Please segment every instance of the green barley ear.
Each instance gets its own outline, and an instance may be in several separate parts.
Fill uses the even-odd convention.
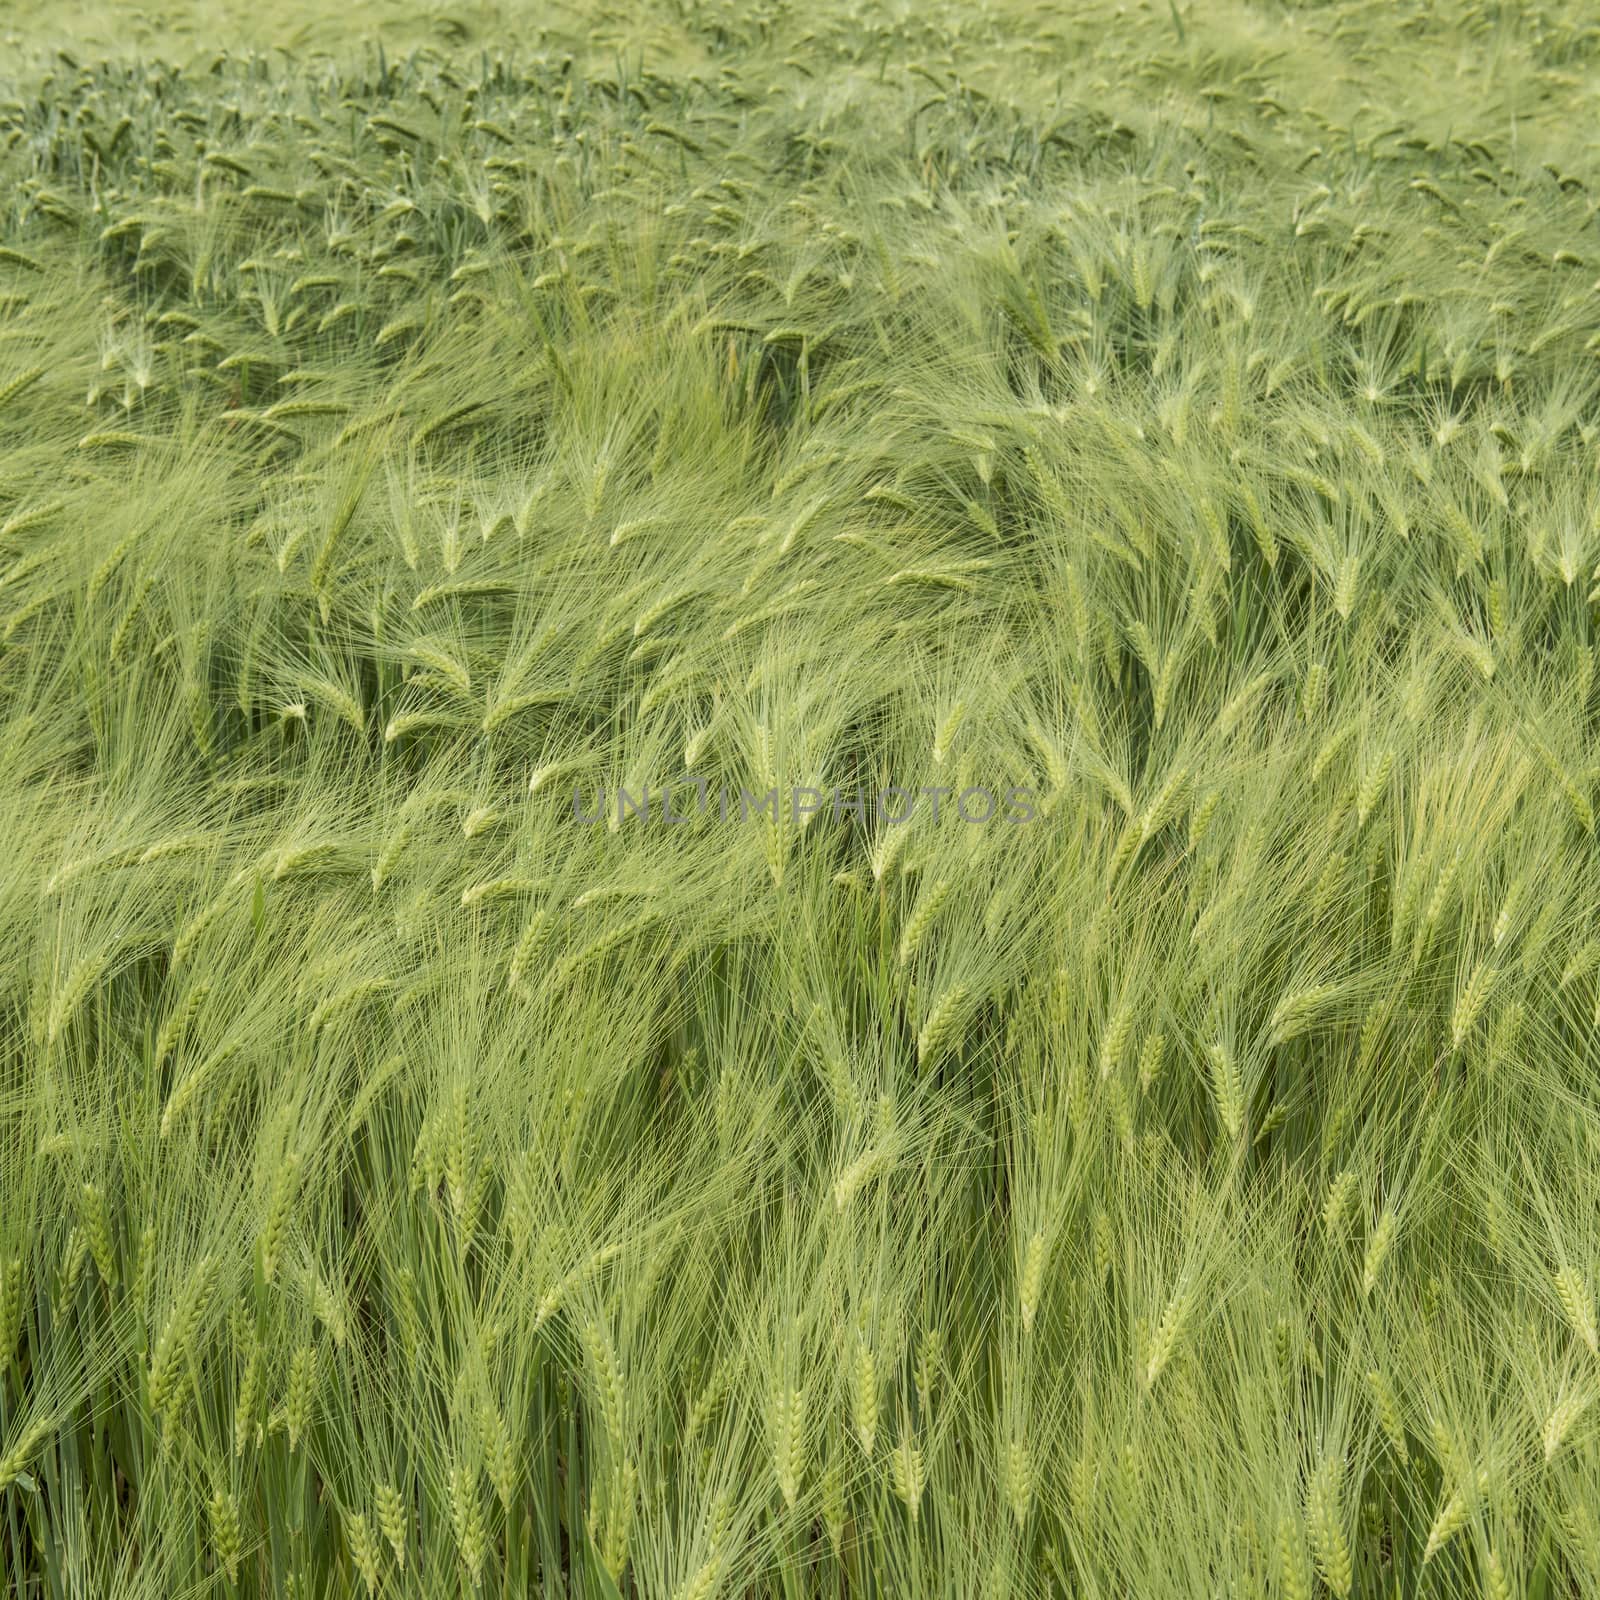
[[[1375,760],[1371,762],[1364,773],[1357,791],[1356,810],[1358,826],[1364,827],[1378,804],[1388,783],[1394,764],[1392,751],[1385,749]]]
[[[1310,782],[1314,784],[1319,782],[1337,757],[1358,731],[1359,723],[1355,718],[1350,718],[1332,731],[1322,742],[1312,762],[1308,775]]]
[[[1349,864],[1348,857],[1342,852],[1334,852],[1329,855],[1313,887],[1310,903],[1313,916],[1322,916],[1332,905],[1344,878]]]
[[[266,1218],[259,1242],[263,1279],[272,1283],[279,1262],[289,1219],[294,1203],[301,1161],[298,1153],[290,1152],[283,1157],[273,1183]]]
[[[207,1508],[213,1554],[219,1567],[227,1573],[229,1584],[236,1583],[242,1556],[242,1541],[238,1505],[233,1495],[220,1489],[208,1501]]]
[[[1450,1430],[1441,1416],[1436,1413],[1429,1416],[1427,1424],[1430,1444],[1434,1455],[1447,1475],[1459,1479],[1465,1476],[1467,1465],[1464,1456]]]
[[[80,1189],[80,1218],[89,1249],[102,1282],[109,1288],[114,1285],[117,1266],[113,1232],[103,1197],[95,1185],[86,1182]]]
[[[951,885],[947,879],[939,879],[925,893],[906,925],[899,947],[898,956],[899,963],[903,968],[912,961],[949,895]]]
[[[1113,1258],[1114,1241],[1110,1216],[1103,1208],[1095,1213],[1092,1226],[1092,1244],[1095,1281],[1103,1283]]]
[[[888,877],[911,834],[911,826],[906,823],[899,824],[885,823],[882,833],[870,849],[870,863],[874,884],[880,883]]]
[[[674,1595],[673,1600],[712,1600],[721,1576],[723,1564],[721,1557],[714,1554],[706,1561]]]
[[[152,1415],[162,1414],[171,1399],[179,1368],[209,1301],[221,1268],[221,1262],[207,1255],[192,1269],[154,1345],[148,1371],[148,1396]]]
[[[614,1475],[614,1483],[608,1495],[607,1512],[601,1550],[602,1563],[615,1585],[620,1585],[628,1564],[630,1540],[637,1488],[637,1468],[631,1459],[625,1458]]]
[[[408,824],[402,823],[390,835],[382,846],[371,870],[370,878],[373,894],[379,893],[391,875],[411,842],[412,834]]]
[[[1318,1568],[1329,1589],[1341,1600],[1349,1600],[1353,1581],[1353,1567],[1341,1500],[1342,1463],[1331,1457],[1325,1459],[1314,1472],[1307,1497],[1306,1520]]]
[[[1377,1284],[1386,1260],[1392,1248],[1397,1226],[1397,1218],[1392,1206],[1386,1206],[1370,1235],[1362,1269],[1362,1284],[1363,1294],[1370,1297]]]
[[[480,1430],[483,1442],[486,1472],[504,1511],[509,1516],[518,1478],[517,1460],[509,1432],[501,1414],[493,1405],[486,1402],[481,1409]]]
[[[1510,885],[1493,925],[1492,934],[1492,943],[1497,950],[1519,916],[1527,891],[1527,879],[1520,874]]]
[[[966,714],[966,703],[959,699],[952,704],[951,708],[936,730],[932,750],[932,757],[935,765],[942,765],[952,746]]]
[[[850,1372],[850,1393],[853,1427],[863,1453],[870,1458],[873,1453],[877,1430],[879,1393],[877,1367],[871,1344],[864,1330],[857,1333]]]
[[[831,1461],[823,1473],[821,1489],[823,1525],[836,1560],[841,1553],[846,1522],[845,1481],[841,1462],[837,1457]]]
[[[368,1593],[375,1595],[380,1591],[381,1573],[379,1546],[364,1514],[350,1513],[345,1516],[344,1525],[352,1562],[361,1576]]]
[[[408,1519],[399,1491],[390,1483],[379,1483],[375,1490],[376,1514],[379,1528],[393,1552],[397,1570],[403,1573],[405,1568],[408,1533]]]
[[[203,982],[193,985],[184,1000],[170,1015],[157,1038],[155,1046],[155,1062],[158,1067],[171,1056],[188,1032],[211,990],[211,984]]]
[[[40,1041],[52,1047],[62,1038],[82,1005],[100,980],[110,963],[110,952],[101,952],[83,958],[69,971],[60,987],[54,993],[44,1018]]]
[[[690,1409],[684,1432],[684,1449],[687,1453],[695,1448],[730,1387],[733,1374],[732,1362],[725,1356],[719,1357]]]
[[[1299,713],[1302,720],[1312,721],[1321,709],[1327,674],[1326,664],[1319,660],[1312,663],[1308,670],[1302,687],[1299,704]]]
[[[917,1038],[917,1057],[919,1066],[934,1065],[953,1043],[960,1027],[970,992],[966,985],[957,983],[945,989],[928,1010]]]
[[[159,1127],[160,1137],[165,1138],[171,1134],[178,1121],[216,1072],[238,1052],[240,1045],[239,1040],[230,1040],[201,1061],[172,1090],[163,1109]]]
[[[545,909],[535,911],[528,920],[511,958],[505,979],[513,989],[522,989],[534,960],[538,956],[550,925],[550,911]]]
[[[265,1353],[261,1339],[252,1329],[249,1340],[249,1348],[244,1371],[240,1380],[234,1412],[234,1454],[241,1457],[248,1448],[260,1441],[262,1430],[259,1415],[264,1381]]]
[[[1484,1600],[1513,1600],[1513,1585],[1503,1560],[1497,1551],[1491,1548],[1484,1559]]]
[[[608,1328],[601,1318],[593,1318],[585,1325],[583,1338],[594,1374],[594,1397],[606,1435],[615,1449],[621,1451],[624,1440],[624,1385],[613,1342]]]
[[[1043,1232],[1035,1232],[1030,1238],[1024,1255],[1019,1284],[1020,1313],[1024,1331],[1031,1334],[1043,1285],[1046,1244]]]
[[[291,1358],[284,1408],[284,1421],[290,1454],[295,1451],[311,1420],[318,1382],[318,1354],[315,1345],[298,1346]]]
[[[1332,982],[1313,985],[1291,991],[1281,997],[1268,1022],[1270,1042],[1276,1045],[1292,1041],[1312,1027],[1319,1015],[1341,994],[1341,985]]]
[[[228,908],[233,898],[233,892],[244,879],[244,874],[240,874],[235,882],[192,915],[178,931],[172,944],[172,963],[174,967],[182,966],[194,948]]]
[[[43,367],[33,367],[25,370],[13,378],[0,384],[0,410],[3,410],[35,383],[46,376],[48,369]],[[6,257],[14,254],[14,252],[3,252]]]
[[[1442,1503],[1430,1527],[1422,1559],[1425,1566],[1466,1525],[1477,1503],[1488,1492],[1489,1482],[1487,1472],[1469,1474],[1469,1481],[1458,1486]]]
[[[900,1438],[890,1456],[891,1475],[896,1496],[904,1503],[913,1524],[919,1520],[926,1479],[926,1472],[923,1454],[910,1425],[908,1421],[902,1425]]]
[[[1194,852],[1203,841],[1209,830],[1222,798],[1220,790],[1212,789],[1205,794],[1191,816],[1187,845],[1190,852]]]
[[[1005,1448],[1004,1477],[1004,1489],[1006,1500],[1019,1527],[1025,1524],[1033,1504],[1035,1485],[1034,1469],[1030,1453],[1025,1442],[1019,1437],[1012,1439]]]
[[[1284,1600],[1312,1600],[1315,1581],[1306,1547],[1300,1518],[1289,1512],[1279,1518],[1277,1547],[1279,1573]]]
[[[483,1565],[487,1550],[487,1538],[474,1473],[458,1463],[451,1468],[447,1488],[449,1515],[458,1555],[475,1589],[481,1586]]]
[[[1324,1201],[1321,1218],[1324,1230],[1331,1240],[1336,1240],[1342,1236],[1345,1222],[1358,1180],[1358,1174],[1352,1169],[1345,1169],[1336,1175],[1330,1182]]]
[[[333,1286],[312,1265],[307,1265],[301,1275],[301,1286],[315,1318],[329,1332],[336,1349],[343,1349],[347,1335],[347,1326],[343,1302]]]
[[[1333,597],[1334,610],[1342,621],[1348,622],[1355,608],[1360,574],[1360,557],[1352,552],[1344,557],[1337,571]]]
[[[1474,1027],[1488,999],[1497,975],[1496,969],[1485,959],[1479,962],[1472,972],[1457,999],[1451,1018],[1451,1047],[1458,1052]]]
[[[1139,845],[1145,843],[1167,826],[1181,808],[1191,777],[1191,768],[1187,765],[1179,765],[1166,776],[1155,794],[1137,819],[1136,825]],[[1253,684],[1246,687],[1246,694],[1251,693],[1257,686]]]
[[[1147,1390],[1153,1389],[1159,1376],[1175,1353],[1190,1306],[1191,1294],[1187,1288],[1180,1288],[1169,1300],[1150,1338],[1144,1374],[1144,1385]]]
[[[74,1226],[68,1236],[64,1264],[59,1272],[53,1306],[58,1317],[64,1316],[73,1299],[89,1252],[87,1238],[82,1227]]]
[[[1218,1117],[1230,1138],[1238,1138],[1242,1130],[1245,1105],[1243,1078],[1237,1057],[1222,1042],[1213,1042],[1206,1051],[1212,1089]]]
[[[806,1459],[806,1425],[805,1396],[803,1388],[787,1388],[780,1385],[773,1393],[769,1405],[773,1465],[785,1506],[793,1509],[805,1477]]]
[[[1119,1004],[1102,1037],[1099,1055],[1099,1075],[1103,1082],[1119,1066],[1131,1035],[1135,1018],[1131,1004],[1125,1001]]]
[[[1273,1331],[1274,1353],[1279,1369],[1286,1374],[1290,1373],[1295,1354],[1295,1330],[1292,1322],[1287,1316],[1279,1316],[1275,1322]]]
[[[1111,1122],[1120,1146],[1127,1152],[1132,1152],[1135,1139],[1135,1125],[1133,1108],[1125,1085],[1121,1078],[1113,1078],[1105,1085]]]
[[[1600,963],[1600,940],[1590,938],[1564,964],[1557,986],[1563,990],[1584,977]]]
[[[36,1418],[16,1435],[12,1444],[0,1458],[0,1493],[4,1493],[22,1475],[40,1446],[56,1427],[55,1418],[41,1416]]]
[[[1579,1416],[1586,1408],[1588,1397],[1579,1390],[1565,1389],[1544,1420],[1540,1435],[1544,1459],[1548,1462],[1555,1456]]]
[[[1461,846],[1457,846],[1448,857],[1440,873],[1424,910],[1423,927],[1430,932],[1439,923],[1453,896],[1458,879],[1464,852]]]
[[[1079,1452],[1069,1465],[1067,1475],[1067,1500],[1073,1517],[1083,1526],[1092,1526],[1096,1515],[1097,1488],[1099,1480],[1099,1469],[1095,1455],[1086,1449]]]
[[[924,1415],[931,1410],[934,1395],[939,1381],[943,1359],[943,1332],[936,1324],[929,1324],[924,1330],[918,1346],[917,1358],[913,1374],[918,1399]]]
[[[21,1257],[14,1257],[0,1269],[0,1370],[7,1363],[15,1352],[21,1330],[23,1314],[23,1263]]]
[[[156,1231],[154,1226],[147,1224],[141,1231],[138,1241],[133,1269],[133,1302],[136,1314],[141,1319],[147,1316],[154,1277],[156,1249]]]
[[[1382,1429],[1391,1446],[1402,1465],[1409,1465],[1409,1458],[1405,1431],[1401,1418],[1398,1402],[1389,1379],[1379,1370],[1373,1369],[1366,1375]]]
[[[1142,1093],[1148,1094],[1160,1079],[1166,1043],[1164,1034],[1158,1032],[1148,1035],[1141,1050],[1137,1069],[1139,1086]]]
[[[1081,1133],[1088,1122],[1091,1099],[1090,1067],[1085,1052],[1075,1050],[1069,1058],[1066,1077],[1065,1109],[1069,1124],[1075,1133]]]
[[[1584,1277],[1577,1269],[1564,1266],[1555,1273],[1554,1282],[1556,1293],[1569,1327],[1593,1355],[1600,1356],[1600,1331],[1597,1327],[1594,1295]]]

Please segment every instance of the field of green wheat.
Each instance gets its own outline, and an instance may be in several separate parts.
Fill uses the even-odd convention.
[[[0,0],[0,1585],[18,1600],[436,1600],[1582,1600],[1600,1589],[1600,31],[1580,0],[1101,0],[464,3],[157,0],[157,10]]]

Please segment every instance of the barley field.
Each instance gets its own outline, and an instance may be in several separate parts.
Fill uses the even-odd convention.
[[[106,5],[0,4],[0,1574],[17,1600],[534,1596],[592,1600],[1571,1600],[1600,1596],[1600,227],[1600,22],[1578,0],[723,3]]]

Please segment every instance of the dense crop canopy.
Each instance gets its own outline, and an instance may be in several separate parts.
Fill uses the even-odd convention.
[[[540,14],[271,3],[138,14],[0,8],[0,1016],[0,1572],[18,1597],[525,1595],[686,1600],[869,1596],[1569,1600],[1600,1595],[1600,852],[1596,581],[1600,556],[1600,34],[1576,1],[1184,5],[579,4]]]

